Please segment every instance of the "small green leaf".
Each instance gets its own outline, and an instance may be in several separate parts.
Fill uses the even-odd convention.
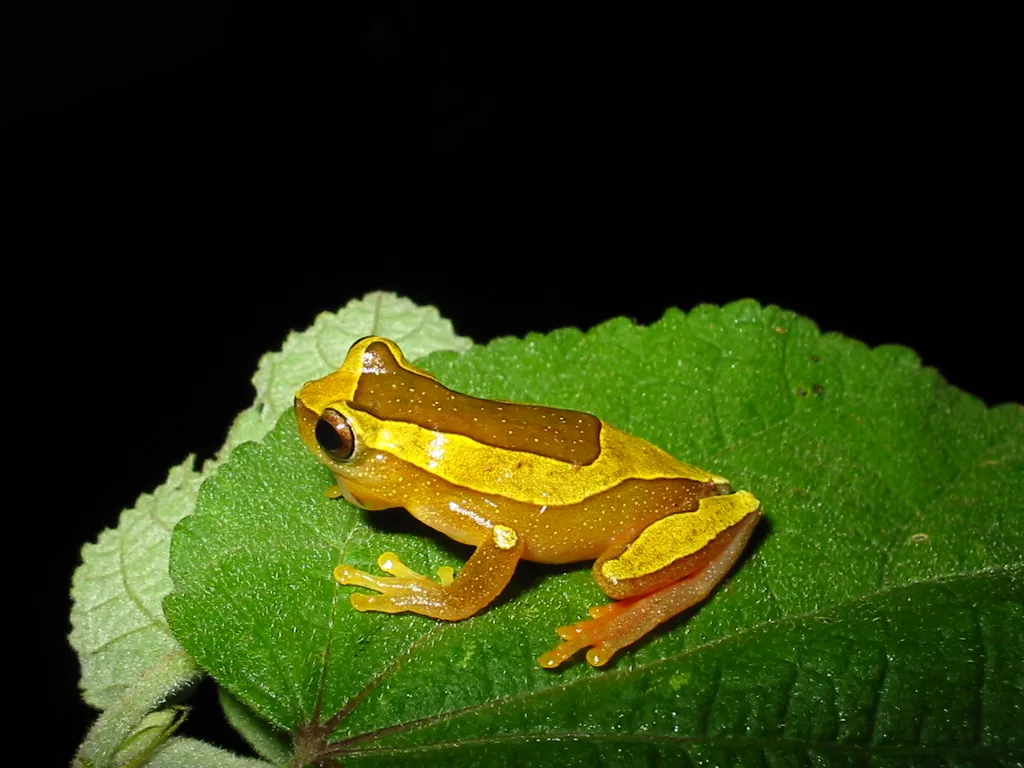
[[[74,766],[84,768],[118,768],[143,764],[152,750],[177,729],[187,712],[185,708],[173,707],[155,711],[153,710],[196,681],[202,675],[190,656],[182,650],[178,649],[161,658],[135,680],[111,707],[106,709],[91,727],[76,756]]]
[[[145,764],[156,750],[177,730],[187,717],[189,708],[174,706],[152,711],[145,716],[130,737],[118,749],[116,755],[116,765],[128,768],[134,768]]]
[[[173,737],[145,764],[147,768],[273,768],[273,764],[256,759],[240,757],[219,748],[191,738]]]
[[[457,336],[450,321],[441,317],[434,306],[418,306],[408,299],[384,292],[375,292],[350,302],[338,313],[321,313],[309,329],[289,335],[280,351],[264,355],[252,380],[258,394],[254,405],[236,418],[223,450],[229,451],[242,442],[261,439],[272,427],[283,412],[292,407],[295,394],[304,382],[321,377],[340,367],[351,344],[358,339],[370,335],[384,335],[399,343],[411,360],[439,350],[464,351],[472,344],[468,338]]]
[[[587,410],[757,494],[766,515],[741,564],[711,599],[596,671],[580,661],[553,672],[537,668],[534,659],[557,642],[554,627],[584,618],[588,607],[606,602],[585,567],[553,568],[523,564],[504,598],[472,619],[448,624],[417,616],[357,613],[330,574],[342,560],[372,571],[379,553],[394,549],[412,568],[432,574],[440,565],[460,566],[468,552],[396,511],[370,515],[323,496],[332,479],[299,442],[289,412],[261,444],[242,445],[201,490],[195,514],[176,527],[170,559],[175,588],[163,606],[182,646],[259,717],[296,735],[297,763],[336,758],[348,765],[421,761],[427,764],[811,764],[1013,764],[1024,756],[1024,504],[1024,414],[1017,404],[991,409],[947,384],[905,348],[869,349],[781,309],[745,302],[673,312],[647,329],[616,319],[585,334],[572,330],[475,347],[462,356],[438,354],[421,363],[447,385],[470,394]]]

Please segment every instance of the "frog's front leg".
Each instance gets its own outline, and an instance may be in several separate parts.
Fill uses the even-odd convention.
[[[524,543],[512,528],[502,525],[494,525],[456,578],[452,579],[452,571],[448,568],[439,569],[439,582],[410,570],[394,553],[383,553],[377,563],[391,577],[375,576],[345,564],[339,565],[334,571],[334,578],[339,584],[363,587],[379,593],[375,595],[355,594],[349,599],[356,610],[395,613],[408,611],[440,619],[455,621],[474,615],[493,601],[509,582],[522,555]]]
[[[591,618],[556,630],[563,642],[539,658],[537,663],[544,668],[555,668],[583,648],[590,648],[586,658],[592,666],[603,666],[619,650],[635,642],[659,625],[705,599],[737,561],[761,516],[760,503],[748,492],[702,498],[697,511],[668,515],[647,527],[639,537],[614,540],[594,565],[595,578],[603,590],[618,601],[589,609]]]

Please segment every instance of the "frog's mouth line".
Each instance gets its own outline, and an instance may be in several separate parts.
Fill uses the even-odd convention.
[[[395,504],[387,501],[375,494],[366,490],[335,472],[336,483],[344,499],[355,506],[371,511],[395,508]]]

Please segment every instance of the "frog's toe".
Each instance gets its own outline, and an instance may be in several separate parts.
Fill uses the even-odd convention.
[[[573,654],[567,654],[562,652],[562,646],[557,647],[557,648],[547,652],[538,657],[537,662],[542,668],[553,669],[557,667]]]
[[[361,612],[374,611],[388,613],[396,613],[404,610],[396,605],[390,598],[380,595],[354,594],[350,596],[350,602],[355,609]]]
[[[619,649],[610,645],[602,643],[594,646],[588,650],[586,657],[588,662],[591,666],[598,667],[605,665],[611,658],[614,654]]]
[[[341,564],[334,569],[333,574],[335,581],[342,585],[372,587],[372,577],[368,574],[352,566],[345,564]]]
[[[395,577],[407,579],[419,579],[424,580],[427,578],[406,566],[399,556],[393,552],[384,552],[378,559],[378,567],[385,572]]]
[[[413,581],[418,581],[432,584],[431,579],[411,569],[394,552],[385,552],[378,559],[378,566],[387,573],[397,578]],[[454,580],[454,569],[448,566],[442,566],[437,569],[437,578],[442,587],[448,587]]]

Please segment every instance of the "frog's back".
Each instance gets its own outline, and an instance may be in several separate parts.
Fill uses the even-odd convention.
[[[652,444],[621,431],[584,412],[478,398],[452,391],[426,372],[410,365],[384,341],[373,341],[364,349],[361,372],[348,405],[375,423],[365,423],[360,433],[377,449],[399,453],[403,459],[454,484],[540,506],[576,504],[628,481],[684,479],[701,483],[713,481],[712,474],[683,463]]]
[[[429,431],[466,437],[483,446],[519,451],[577,465],[589,465],[599,457],[602,422],[593,415],[578,411],[479,398],[459,393],[446,387],[423,371],[401,365],[386,345],[379,341],[366,350],[381,360],[373,375],[360,376],[351,405],[383,421],[412,424]]]

